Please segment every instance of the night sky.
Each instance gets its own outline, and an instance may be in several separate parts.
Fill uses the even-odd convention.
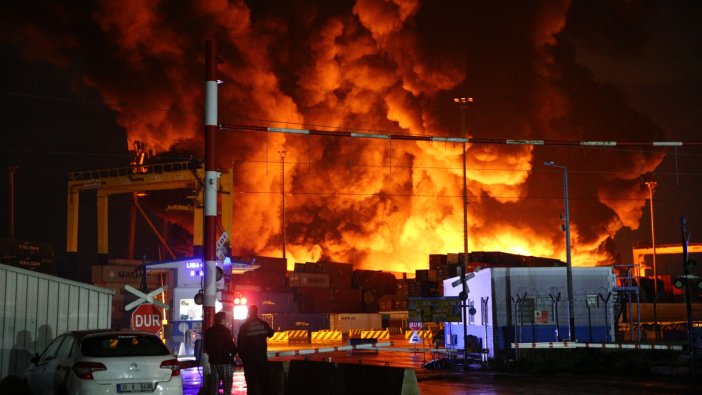
[[[293,126],[312,125],[417,134],[456,135],[460,114],[449,102],[455,96],[476,96],[476,103],[467,113],[472,137],[559,140],[663,141],[702,142],[702,15],[692,1],[623,1],[522,2],[443,1],[362,1],[295,1],[233,2],[71,1],[59,6],[49,1],[4,4],[0,27],[0,116],[2,131],[0,185],[0,237],[10,237],[9,166],[15,166],[15,238],[53,243],[60,272],[65,258],[66,182],[69,171],[128,166],[131,141],[146,141],[175,159],[201,156],[205,38],[216,38],[224,62],[219,66],[226,84],[220,87],[220,122]],[[657,244],[680,243],[680,216],[687,217],[692,242],[702,242],[702,147],[686,145],[664,151],[633,147],[587,151],[578,148],[508,149],[501,147],[472,147],[469,170],[509,167],[512,171],[528,162],[534,174],[527,179],[508,179],[493,185],[489,176],[475,175],[470,188],[476,235],[490,231],[489,212],[497,225],[524,226],[539,235],[550,228],[545,240],[563,240],[556,220],[536,211],[541,198],[559,207],[561,175],[541,165],[545,159],[567,164],[571,172],[571,219],[581,232],[583,253],[602,253],[610,262],[630,262],[632,243],[650,243],[650,217],[644,180],[659,182],[654,199]],[[407,187],[418,194],[420,163],[435,167],[439,160],[424,161],[419,149],[407,148],[398,163],[412,171],[376,187],[362,177],[348,178],[324,196],[316,195],[304,202],[290,199],[289,247],[296,259],[322,258],[373,267],[372,262],[399,254],[412,236],[389,236],[379,241],[374,237],[413,224],[431,229],[459,218],[448,203],[436,205],[444,220],[426,221],[416,201],[409,204],[400,199]],[[291,188],[320,188],[334,184],[335,156],[371,158],[372,142],[345,149],[338,141],[286,141],[291,162],[326,163],[327,178],[313,183],[302,180],[302,169],[291,170]],[[276,215],[242,204],[235,217],[243,230],[234,240],[234,254],[276,255]],[[266,156],[278,150],[260,135],[225,135],[222,150],[252,163],[265,158],[277,172],[277,157]],[[84,193],[81,203],[80,259],[90,262],[95,257],[94,198]],[[111,254],[123,256],[128,198],[111,199]],[[240,189],[251,194],[274,191],[278,182],[273,176],[257,186],[243,166],[236,177]],[[144,227],[136,251],[156,260],[155,240]],[[434,240],[431,253],[459,252],[462,243]],[[369,190],[365,201],[331,197],[348,190]],[[600,238],[610,226],[616,228],[607,240]],[[446,191],[445,184],[433,181],[436,190]],[[424,255],[407,267],[426,263]],[[171,236],[183,238],[188,228]],[[374,242],[359,243],[365,237]]]

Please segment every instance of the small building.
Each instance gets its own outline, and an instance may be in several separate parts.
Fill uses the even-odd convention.
[[[487,349],[488,358],[509,356],[512,342],[546,342],[569,340],[569,314],[566,267],[519,267],[515,268],[491,268],[469,273],[467,283],[468,289],[466,330],[471,348],[471,340],[476,341],[478,348]],[[615,330],[614,316],[616,276],[609,266],[596,267],[576,267],[572,269],[574,302],[575,336],[579,342],[610,342],[614,340]],[[446,323],[445,324],[445,340],[447,347],[464,348],[463,331],[463,322]],[[462,289],[458,276],[443,281],[444,296],[458,296]]]

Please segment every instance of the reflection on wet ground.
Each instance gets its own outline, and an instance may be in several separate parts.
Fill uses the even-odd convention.
[[[478,364],[466,372],[459,368],[448,370],[431,370],[422,368],[423,364],[441,356],[427,352],[391,351],[372,351],[340,351],[322,354],[318,353],[307,355],[307,359],[315,361],[338,362],[411,368],[416,372],[419,390],[422,395],[485,394],[576,394],[688,394],[701,393],[696,390],[696,381],[686,376],[666,377],[651,376],[643,377],[615,377],[572,374],[530,375],[481,370]],[[197,395],[202,381],[200,369],[193,368],[182,370],[184,394]],[[246,386],[242,367],[235,369],[232,394],[246,394]],[[320,347],[320,345],[290,345],[269,347],[273,351]],[[413,346],[401,341],[393,341],[393,347],[411,350]],[[274,361],[304,359],[304,356],[270,358]]]

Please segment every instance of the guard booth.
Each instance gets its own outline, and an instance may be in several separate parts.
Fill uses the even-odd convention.
[[[488,358],[507,357],[511,354],[510,345],[514,342],[555,342],[569,339],[569,324],[566,267],[520,267],[516,268],[490,268],[471,273],[472,277],[466,276],[468,289],[467,310],[475,314],[467,314],[466,330],[468,339],[475,340],[486,353]],[[614,320],[617,297],[613,296],[617,278],[610,266],[572,268],[574,301],[575,337],[580,342],[614,342],[616,324]],[[445,344],[460,350],[465,348],[463,320],[459,322],[445,322]],[[458,276],[443,281],[445,297],[458,296],[462,289]]]
[[[195,341],[201,338],[202,332],[203,310],[202,304],[204,271],[202,258],[192,258],[188,259],[145,264],[147,272],[164,273],[171,278],[175,286],[169,294],[170,298],[167,302],[171,307],[168,318],[169,324],[164,329],[164,336],[169,347],[180,355],[195,355]],[[225,309],[230,312],[229,316],[234,318],[234,299],[228,289],[232,274],[257,269],[257,265],[239,262],[232,262],[228,257],[217,263],[218,269],[223,275],[217,282],[217,299],[215,303],[215,312]]]

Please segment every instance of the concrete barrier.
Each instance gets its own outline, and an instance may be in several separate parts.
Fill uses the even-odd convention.
[[[317,331],[311,333],[311,343],[321,343],[338,342],[342,342],[342,336],[341,331]]]
[[[309,342],[309,331],[305,330],[288,330],[286,332],[288,336],[288,342]]]
[[[429,330],[420,330],[418,331],[419,338],[424,339],[432,339],[433,335],[431,331]],[[412,335],[413,331],[410,330],[405,332],[405,339],[409,339]]]
[[[275,332],[273,336],[273,337],[267,339],[267,342],[272,343],[287,343],[289,339],[288,334],[287,332]]]
[[[385,329],[391,334],[389,335],[399,335],[403,334],[403,329],[399,327],[389,327]]]
[[[361,334],[361,338],[364,339],[377,339],[388,340],[390,339],[390,335],[388,331],[387,330],[379,331],[374,330],[368,331],[362,331]]]
[[[349,332],[348,337],[351,338],[361,338],[361,333],[365,330],[361,329],[349,329]]]

